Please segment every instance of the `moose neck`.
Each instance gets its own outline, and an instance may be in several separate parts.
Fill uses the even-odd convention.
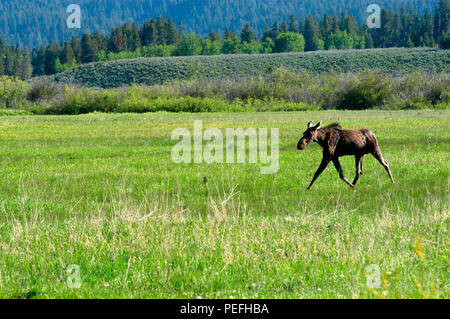
[[[325,145],[325,141],[326,133],[324,129],[318,129],[317,132],[317,140],[314,142],[316,142],[321,146],[323,147]]]

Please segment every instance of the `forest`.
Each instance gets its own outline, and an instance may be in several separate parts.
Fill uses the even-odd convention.
[[[145,22],[148,18],[161,16],[165,18],[172,17],[176,24],[182,22],[186,27],[187,32],[194,32],[205,36],[213,29],[219,29],[223,33],[226,27],[235,32],[241,30],[248,21],[260,37],[263,33],[264,25],[287,19],[292,13],[302,19],[314,15],[320,17],[326,14],[346,12],[355,16],[359,25],[368,15],[365,10],[372,0],[221,0],[116,0],[61,0],[57,1],[49,0],[1,0],[0,5],[0,36],[4,36],[9,44],[17,44],[22,47],[27,46],[31,49],[38,47],[42,44],[46,46],[52,41],[58,43],[70,40],[74,35],[80,37],[85,33],[91,34],[96,31],[102,34],[108,34],[115,27],[126,22],[141,24]],[[390,8],[397,9],[403,6],[420,14],[433,11],[439,0],[377,0],[376,3],[382,8]],[[69,29],[66,25],[67,14],[66,9],[72,3],[78,4],[81,9],[82,21],[80,29]]]
[[[426,11],[420,14],[414,10],[409,11],[404,7],[396,9],[383,9],[381,13],[381,28],[369,29],[365,23],[359,24],[356,16],[345,12],[331,15],[326,13],[320,17],[313,15],[303,19],[292,15],[285,20],[275,21],[272,25],[265,24],[261,35],[247,21],[239,32],[235,32],[225,25],[223,34],[220,27],[211,31],[205,36],[192,32],[182,23],[176,24],[171,17],[167,19],[161,17],[149,19],[141,24],[126,22],[113,28],[111,33],[104,35],[97,31],[80,36],[73,36],[70,41],[59,43],[52,41],[47,46],[41,45],[30,52],[27,47],[21,48],[17,45],[8,45],[5,39],[0,39],[0,75],[14,76],[23,80],[35,76],[55,74],[81,64],[99,61],[108,61],[126,58],[166,56],[185,56],[202,55],[272,53],[343,49],[385,48],[390,47],[439,47],[444,49],[449,47],[449,26],[448,21],[450,0],[440,0],[434,11]]]

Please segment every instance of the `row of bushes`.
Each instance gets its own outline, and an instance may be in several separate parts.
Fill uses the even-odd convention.
[[[229,102],[247,105],[250,109],[257,104],[261,110],[261,103],[267,101],[273,104],[282,103],[301,104],[308,105],[314,109],[351,109],[355,110],[372,109],[412,109],[435,108],[447,108],[450,98],[450,79],[448,73],[428,74],[413,73],[411,74],[394,76],[375,71],[367,71],[356,74],[352,73],[337,74],[331,73],[316,75],[304,72],[294,72],[280,68],[263,77],[250,79],[230,80],[201,80],[179,81],[163,87],[180,96],[205,97],[218,97]]]
[[[237,98],[230,102],[220,96],[199,96],[181,95],[170,88],[137,86],[120,89],[98,89],[78,88],[65,86],[64,88],[55,88],[59,92],[50,99],[43,100],[39,103],[32,105],[28,110],[36,114],[81,114],[94,112],[119,113],[139,113],[165,111],[172,112],[238,112],[255,110],[260,111],[292,111],[314,109],[316,108],[301,102],[297,103],[276,99],[272,97],[266,97],[262,99],[251,99],[241,100]],[[48,89],[47,84],[43,84],[44,90]]]
[[[38,114],[78,114],[94,112],[154,112],[159,111],[180,112],[257,111],[282,111],[336,109],[404,109],[449,108],[450,92],[450,79],[447,73],[422,75],[418,73],[398,76],[393,76],[373,71],[358,73],[312,75],[308,73],[299,73],[280,68],[263,77],[228,80],[189,80],[173,82],[165,85],[141,86],[136,85],[112,89],[96,89],[56,84],[51,82],[38,82],[30,83],[7,77],[0,78],[0,109],[10,110],[15,109]]]

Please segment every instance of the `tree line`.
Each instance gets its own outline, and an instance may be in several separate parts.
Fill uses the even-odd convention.
[[[53,1],[31,0],[0,0],[0,36],[4,36],[9,44],[18,44],[22,49],[25,45],[32,50],[42,44],[46,46],[52,41],[58,43],[69,41],[74,35],[80,37],[85,33],[92,33],[96,31],[102,34],[110,33],[113,28],[126,21],[135,22],[140,25],[150,17],[171,17],[177,22],[182,21],[187,27],[186,32],[195,32],[205,37],[211,29],[227,26],[234,31],[240,30],[245,26],[245,21],[249,22],[259,36],[263,35],[264,23],[283,19],[291,14],[303,19],[309,15],[315,15],[321,17],[326,13],[341,12],[345,11],[357,17],[358,24],[362,24],[367,16],[365,11],[368,5],[374,2],[373,0],[224,0],[210,0],[206,1],[190,0],[87,0],[65,0]],[[399,8],[403,6],[413,9],[421,14],[427,11],[433,11],[439,0],[377,0],[376,3],[383,8]],[[81,7],[82,21],[80,29],[69,29],[66,24],[67,13],[65,8],[74,3]]]
[[[21,49],[17,46],[8,46],[4,38],[0,38],[0,75],[14,76],[23,80],[30,78],[32,73],[31,54],[27,48]]]
[[[256,31],[247,22],[238,35],[227,27],[223,33],[213,30],[205,37],[195,33],[186,32],[185,26],[181,23],[176,26],[171,18],[166,19],[162,17],[149,19],[141,25],[128,22],[114,28],[109,35],[103,35],[98,32],[82,34],[81,38],[73,36],[71,40],[57,44],[53,42],[35,49],[30,53],[27,48],[21,49],[16,46],[7,46],[4,40],[0,41],[0,74],[13,75],[23,79],[33,76],[54,74],[83,63],[138,57],[208,55],[246,53],[269,53],[342,49],[382,48],[393,47],[449,47],[449,0],[440,0],[434,14],[430,12],[419,14],[413,10],[407,12],[405,7],[396,10],[384,8],[381,13],[381,29],[369,29],[365,23],[359,25],[354,15],[344,13],[331,15],[325,14],[320,20],[315,16],[298,19],[292,14],[287,21],[276,21],[270,26],[266,24],[262,34],[259,38]]]

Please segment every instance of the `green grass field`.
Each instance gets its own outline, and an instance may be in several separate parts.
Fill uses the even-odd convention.
[[[0,117],[0,297],[9,298],[350,298],[449,298],[449,209],[450,111],[438,111],[377,111],[349,112],[333,111],[290,113],[142,114],[93,114],[77,116],[28,116]],[[171,159],[171,149],[177,142],[171,140],[171,132],[178,127],[192,128],[194,119],[202,119],[204,127],[280,128],[280,171],[273,175],[261,175],[258,164],[175,164]],[[390,164],[396,183],[392,185],[382,166],[369,154],[365,160],[364,174],[354,191],[341,180],[331,164],[320,177],[311,191],[305,191],[321,159],[321,148],[313,144],[300,153],[295,148],[308,120],[321,120],[326,124],[338,121],[346,128],[369,128],[376,134],[385,158]],[[81,267],[81,285],[80,289],[67,287],[67,267],[73,263]],[[381,288],[368,288],[366,267],[373,264],[380,268]],[[354,178],[354,158],[348,157],[341,160],[348,179]],[[210,180],[206,187],[202,182],[204,175]]]

